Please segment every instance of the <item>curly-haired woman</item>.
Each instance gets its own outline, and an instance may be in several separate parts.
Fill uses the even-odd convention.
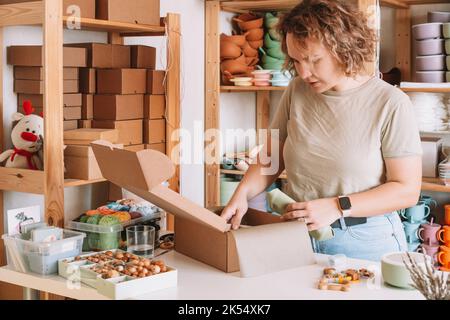
[[[396,210],[415,205],[419,197],[421,182],[421,146],[419,134],[409,99],[404,93],[375,76],[369,76],[364,67],[373,61],[376,39],[375,31],[368,27],[366,15],[342,1],[324,0],[305,0],[280,20],[279,30],[283,37],[282,46],[288,57],[287,67],[297,74],[285,92],[270,125],[272,132],[265,147],[268,155],[273,155],[276,151],[280,160],[278,172],[272,175],[263,175],[260,170],[266,166],[259,160],[250,167],[222,214],[226,219],[231,221],[233,228],[237,228],[248,207],[248,201],[271,185],[284,169],[287,174],[287,194],[298,202],[289,205],[282,217],[286,220],[303,218],[311,231],[330,225],[334,228],[335,237],[330,240],[314,242],[315,251],[327,254],[343,253],[350,257],[373,260],[379,260],[384,253],[407,250],[405,235]],[[279,144],[279,148],[272,148],[274,138]]]

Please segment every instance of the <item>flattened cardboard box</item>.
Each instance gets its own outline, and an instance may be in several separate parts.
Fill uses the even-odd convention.
[[[156,48],[148,46],[138,45],[130,45],[131,51],[131,68],[141,68],[150,69],[154,70],[156,66]]]
[[[40,67],[32,67],[14,66],[14,79],[19,80],[44,80],[44,68]],[[66,67],[68,68],[63,68],[63,80],[79,80],[79,68]]]
[[[96,0],[64,0],[63,3],[63,15],[74,15],[78,16],[80,13],[80,17],[85,18],[95,19],[96,16],[95,11],[96,6],[95,1]],[[70,10],[69,6],[74,6],[72,5],[78,6],[79,10],[77,9],[76,11]]]
[[[119,0],[97,0],[96,13],[98,19],[123,22],[153,25],[159,26],[160,16],[160,0],[131,0],[127,1]]]
[[[131,145],[142,144],[143,140],[143,120],[124,120],[120,121],[104,120],[93,120],[93,128],[97,128],[118,129],[118,138],[117,143],[122,144],[125,146]]]
[[[33,107],[38,107],[42,108],[43,106],[43,95],[39,94],[23,94],[19,93],[18,96],[18,104],[21,109],[22,106],[24,101],[27,100],[31,102]],[[81,106],[82,104],[82,95],[77,93],[72,93],[68,94],[64,94],[63,97],[63,103],[64,107],[75,106]]]
[[[63,48],[81,48],[86,51],[83,53],[85,54],[84,58],[86,61],[86,67],[93,68],[112,68],[112,47],[110,44],[98,43],[72,43],[70,44],[65,44]]]
[[[165,96],[163,95],[145,95],[144,102],[144,118],[149,119],[161,119],[165,118],[165,112],[166,108],[165,103]]]
[[[146,90],[146,69],[98,69],[97,72],[97,94],[144,94]]]
[[[225,219],[213,212],[204,208],[189,200],[172,190],[162,185],[163,182],[169,180],[175,172],[175,167],[168,157],[161,153],[153,150],[144,150],[137,152],[133,152],[112,147],[110,143],[97,141],[91,144],[103,176],[108,180],[116,185],[128,190],[138,196],[175,215],[175,250],[226,272],[238,271],[239,267],[237,251],[233,235],[229,232],[230,226]],[[276,222],[280,222],[279,218],[269,214],[250,209],[246,215],[246,223],[254,228]],[[304,265],[315,263],[312,250],[307,250],[303,261]],[[305,227],[305,234],[307,238],[306,246],[311,246],[310,241]],[[240,229],[232,232],[240,233]],[[254,239],[256,246],[258,240]]]
[[[42,46],[11,46],[7,48],[7,63],[12,65],[25,66],[43,66],[43,61]],[[63,46],[63,67],[86,67],[87,60],[86,57],[86,48],[79,48],[67,47]]]
[[[143,95],[94,95],[94,120],[126,120],[143,119]]]
[[[35,94],[44,94],[44,81],[36,80],[14,80],[14,91],[18,93]],[[63,80],[63,93],[77,93],[79,90],[78,84],[78,80]]]
[[[92,68],[80,68],[79,75],[79,88],[81,93],[90,94],[94,94],[96,91],[96,69]]]

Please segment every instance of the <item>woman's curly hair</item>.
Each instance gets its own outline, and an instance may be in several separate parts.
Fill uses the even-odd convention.
[[[291,11],[287,13],[282,17],[278,26],[278,30],[282,37],[282,50],[287,56],[286,68],[291,71],[295,71],[294,64],[287,54],[286,34],[292,33],[299,42],[302,47],[305,47],[305,39],[310,38],[316,38],[328,49],[341,66],[346,76],[353,76],[365,71],[365,62],[374,62],[377,38],[376,31],[372,29],[368,26],[368,19],[364,13],[341,0],[304,0]]]

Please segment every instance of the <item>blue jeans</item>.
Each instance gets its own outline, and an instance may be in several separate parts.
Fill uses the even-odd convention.
[[[380,261],[382,256],[387,253],[392,252],[407,251],[407,247],[406,238],[400,218],[396,210],[391,213],[367,218],[367,223],[347,227],[341,218],[341,228],[334,228],[335,237],[329,240],[323,241],[318,241],[312,238],[314,251],[320,253],[332,255],[337,254],[345,254],[347,257],[367,260]]]

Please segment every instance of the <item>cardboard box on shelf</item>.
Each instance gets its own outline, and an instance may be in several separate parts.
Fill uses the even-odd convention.
[[[130,53],[131,55],[130,47],[125,45],[113,44],[112,45],[112,68],[130,68],[131,64],[131,60]]]
[[[130,45],[131,51],[131,68],[143,68],[150,69],[154,70],[156,66],[156,48],[148,46],[138,45]]]
[[[19,80],[44,80],[44,72],[42,67],[32,67],[14,66],[14,79]],[[63,69],[63,80],[79,80],[79,68],[68,67]]]
[[[168,157],[152,150],[146,150],[134,152],[113,148],[109,143],[98,142],[91,144],[103,176],[108,180],[165,210],[175,215],[175,250],[190,257],[203,262],[226,272],[234,272],[240,270],[236,239],[243,233],[248,236],[247,241],[239,237],[245,243],[245,247],[257,247],[263,240],[259,237],[262,231],[266,237],[263,241],[275,241],[277,245],[285,242],[287,233],[296,235],[295,240],[299,241],[294,250],[301,249],[301,255],[286,253],[292,248],[284,248],[282,253],[270,251],[268,255],[260,257],[261,252],[259,249],[252,258],[268,259],[259,262],[268,267],[266,272],[273,271],[274,264],[269,263],[275,259],[278,272],[283,269],[315,264],[315,259],[305,222],[281,222],[279,217],[267,213],[250,209],[246,212],[244,223],[252,227],[241,228],[230,233],[230,226],[225,219],[219,216],[219,212],[213,212],[198,205],[163,185],[162,182],[169,180],[175,172],[175,167]],[[252,263],[243,265],[248,268],[253,267]],[[279,262],[278,258],[282,258],[283,263]]]
[[[84,18],[95,19],[96,15],[95,13],[96,5],[95,0],[64,0],[63,3],[63,15],[74,16],[78,16],[78,15],[82,18]],[[70,7],[72,6],[77,6],[78,8],[74,7],[76,8]]]
[[[444,139],[437,137],[421,137],[422,148],[423,152],[422,159],[422,176],[427,177],[434,178],[439,177],[438,166],[439,162],[443,160],[444,156],[441,152]]]
[[[164,154],[166,153],[166,144],[164,143],[158,143],[154,144],[147,144],[145,145],[145,149],[150,149],[158,151]]]
[[[64,107],[63,110],[63,116],[64,120],[76,120],[81,119],[81,106],[79,107]]]
[[[92,120],[88,120],[80,119],[82,120],[78,120],[78,128],[92,128]]]
[[[159,95],[163,95],[165,94],[164,83],[165,71],[159,70],[147,70],[147,92],[148,94]]]
[[[79,75],[79,88],[81,93],[90,94],[94,94],[96,91],[96,69],[92,68],[80,68]]]
[[[38,46],[11,46],[7,48],[7,63],[11,65],[24,66],[43,66],[43,53],[42,46]],[[86,48],[63,47],[63,67],[87,67]]]
[[[102,69],[97,71],[97,94],[144,94],[146,90],[146,69]]]
[[[165,118],[165,113],[166,109],[165,102],[165,96],[163,95],[145,95],[144,100],[144,118],[149,119],[161,119]]]
[[[115,201],[123,199],[122,188],[112,183],[108,182],[109,187],[108,188],[108,201]]]
[[[94,102],[94,95],[90,94],[83,94],[82,97],[82,119],[86,120],[93,119]]]
[[[39,94],[23,94],[19,93],[18,96],[18,108],[22,108],[23,103],[26,99],[27,100],[31,102],[33,107],[43,108],[43,95]],[[82,105],[82,95],[77,93],[71,93],[67,94],[63,94],[63,103],[64,107],[73,106],[78,106]]]
[[[145,144],[139,144],[137,145],[132,145],[124,146],[125,151],[126,150],[135,152],[140,151],[145,149]]]
[[[85,50],[85,57],[86,63],[85,67],[94,68],[112,68],[112,48],[111,44],[97,43],[72,43],[70,44],[64,44],[64,48],[81,48]]]
[[[86,128],[81,128],[64,132],[64,140],[65,144],[85,145],[89,145],[92,141],[99,140],[105,140],[114,143],[118,142],[118,130],[112,129],[87,128]]]
[[[94,120],[124,120],[143,119],[143,95],[94,95]]]
[[[130,0],[125,2],[122,0],[97,0],[96,15],[98,19],[131,23],[154,25],[159,26],[160,16],[160,0]]]
[[[143,120],[123,120],[119,121],[107,120],[93,120],[93,127],[98,128],[117,129],[118,133],[117,143],[125,145],[135,145],[143,143]]]
[[[77,120],[65,120],[67,121],[63,121],[63,130],[66,131],[73,130],[78,128],[78,125]]]
[[[92,150],[91,146],[68,145],[64,151],[64,162],[66,170],[65,174],[65,178],[70,179],[91,180],[98,179],[102,178],[101,172]]]
[[[165,119],[156,119],[154,120],[144,120],[144,142],[147,144],[152,144],[164,142],[166,141],[166,123]]]
[[[14,92],[20,93],[35,94],[44,94],[44,81],[36,80],[14,80]],[[63,80],[63,93],[76,93],[79,91],[78,84],[78,80]]]

